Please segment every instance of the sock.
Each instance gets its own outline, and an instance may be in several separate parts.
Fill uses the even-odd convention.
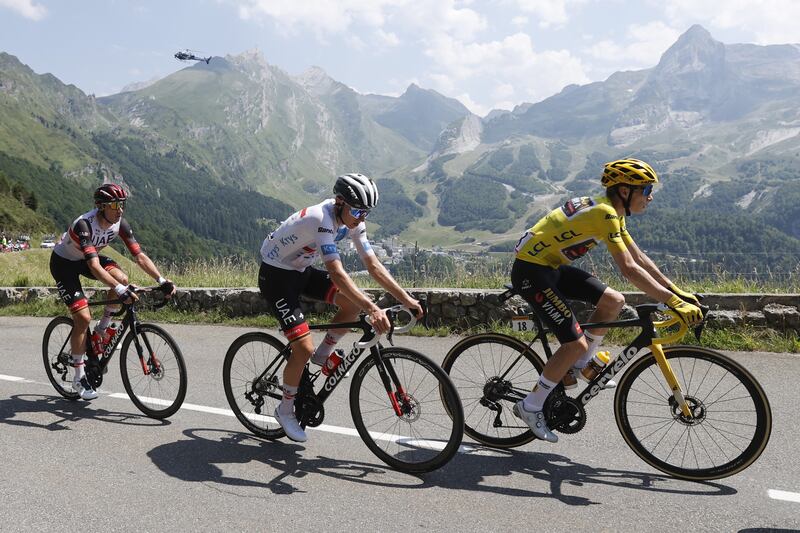
[[[298,390],[298,387],[284,384],[283,387],[283,393],[282,400],[278,408],[280,414],[285,415],[293,414],[294,410],[294,400]]]
[[[109,325],[111,321],[111,316],[115,309],[108,306],[104,308],[104,314],[95,327],[95,331],[99,332],[99,333],[103,334],[105,330]]]
[[[335,333],[329,331],[323,340],[312,355],[312,361],[316,364],[322,365],[332,352],[335,346],[345,333]]]
[[[538,381],[532,392],[527,395],[523,401],[523,406],[526,411],[533,412],[542,410],[545,400],[556,384],[543,376],[540,376]]]
[[[585,367],[598,351],[604,336],[602,335],[596,335],[586,331],[584,335],[587,340],[588,348],[585,354],[575,363],[574,367],[581,369]]]
[[[80,381],[85,375],[85,363],[83,359],[85,354],[71,354],[72,358],[72,364],[75,369],[75,375],[73,381],[76,382]]]

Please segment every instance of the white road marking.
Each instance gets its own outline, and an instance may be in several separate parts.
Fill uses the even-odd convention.
[[[800,503],[800,493],[769,489],[767,492],[769,497],[773,499],[793,502],[796,503]]]
[[[19,377],[0,374],[0,380],[16,382],[28,382],[29,380]]]
[[[443,449],[445,443],[440,441],[423,440],[405,436],[384,433],[370,432],[371,436],[376,440],[391,442],[428,449],[437,450]],[[229,409],[219,408],[188,403],[183,403],[180,409],[185,410],[202,412],[224,416],[235,417],[234,413]],[[317,427],[307,429],[349,436],[359,437],[357,429],[330,425],[322,424]],[[19,377],[0,374],[0,380],[16,382],[35,383],[45,385],[50,384]],[[248,418],[255,421],[278,425],[274,417],[264,415],[248,414]],[[171,401],[147,397],[138,397],[142,402],[160,405],[171,405]],[[104,393],[111,398],[129,400],[128,394],[123,393],[110,393],[98,388],[98,392]],[[459,448],[459,453],[472,453],[479,452],[480,448],[463,444]]]

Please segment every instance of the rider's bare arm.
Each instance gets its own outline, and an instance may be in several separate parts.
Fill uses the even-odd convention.
[[[363,293],[358,288],[349,276],[345,271],[341,262],[338,258],[330,261],[326,261],[324,264],[330,275],[332,281],[338,290],[346,297],[353,302],[357,304],[360,309],[368,312],[372,312],[380,308],[374,303]]]
[[[119,284],[119,281],[106,271],[100,264],[99,257],[96,256],[86,259],[89,269],[95,278],[109,287],[113,289]]]
[[[634,285],[655,300],[663,303],[670,299],[673,295],[670,291],[660,284],[648,271],[635,260],[633,255],[629,249],[619,250],[611,253],[622,274]],[[639,249],[634,244],[631,248]]]
[[[391,274],[377,258],[375,255],[369,255],[362,258],[362,261],[372,278],[376,281],[387,291],[395,297],[399,303],[414,311],[416,317],[421,318],[423,311],[418,301],[409,295],[396,281]]]
[[[664,275],[653,261],[631,240],[627,245],[627,246],[635,262],[649,273],[651,277],[664,287],[667,288],[671,285],[671,281]]]

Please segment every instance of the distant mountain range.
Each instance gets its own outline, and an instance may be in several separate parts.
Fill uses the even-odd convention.
[[[650,69],[615,73],[603,82],[568,87],[546,100],[478,117],[456,100],[412,84],[400,97],[359,94],[316,67],[294,77],[269,64],[258,51],[211,59],[120,94],[96,99],[48,74],[38,75],[13,56],[0,52],[0,171],[12,182],[26,179],[25,185],[40,196],[37,209],[60,226],[82,210],[81,199],[104,178],[123,179],[135,193],[130,216],[146,217],[145,230],[164,255],[224,253],[254,249],[264,231],[291,210],[327,196],[336,173],[355,170],[375,176],[387,193],[374,219],[383,235],[396,234],[426,246],[504,247],[541,214],[571,195],[599,193],[598,176],[604,161],[630,155],[650,161],[660,173],[663,181],[649,223],[637,220],[649,237],[637,240],[673,253],[685,248],[669,234],[681,209],[705,214],[689,234],[723,234],[751,223],[765,238],[745,240],[743,253],[778,249],[800,251],[800,46],[765,46],[719,43],[701,26],[692,26]],[[692,239],[694,246],[710,250],[733,240]],[[222,205],[223,199],[239,206]]]

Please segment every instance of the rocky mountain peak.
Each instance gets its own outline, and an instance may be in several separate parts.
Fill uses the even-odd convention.
[[[340,83],[332,78],[320,67],[313,66],[302,73],[293,79],[311,93],[316,95],[327,94]]]
[[[725,45],[718,41],[714,40],[709,32],[701,26],[696,24],[689,28],[662,56],[654,71],[655,76],[679,75],[683,73],[721,69],[725,60]]]

